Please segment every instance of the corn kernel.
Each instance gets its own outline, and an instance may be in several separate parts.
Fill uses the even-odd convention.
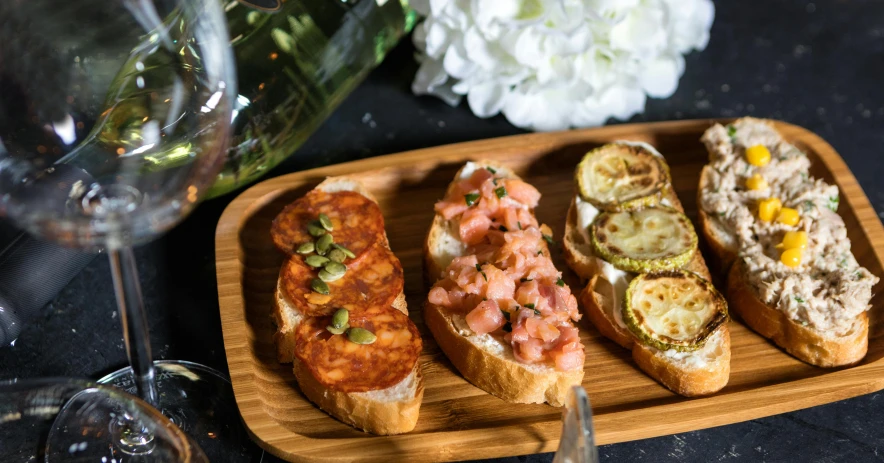
[[[776,221],[783,224],[790,226],[794,226],[798,224],[800,218],[797,210],[792,208],[782,207],[776,217]]]
[[[746,187],[751,190],[762,190],[768,188],[768,184],[764,178],[764,177],[759,174],[755,174],[746,180]]]
[[[769,198],[759,201],[758,207],[758,217],[763,221],[772,221],[776,217],[782,206],[781,201],[777,198]]]
[[[765,166],[771,161],[771,155],[768,149],[763,145],[755,145],[746,149],[745,154],[747,162],[752,165],[757,166]]]
[[[797,248],[789,249],[782,252],[780,260],[783,264],[791,268],[797,267],[801,264],[802,254],[801,249]]]
[[[790,231],[785,234],[781,243],[781,247],[785,249],[805,249],[808,243],[808,237],[807,232],[803,231]]]

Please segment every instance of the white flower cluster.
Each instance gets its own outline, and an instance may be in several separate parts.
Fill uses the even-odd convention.
[[[502,112],[512,124],[526,129],[549,130],[602,125],[609,117],[625,120],[644,109],[646,97],[665,98],[674,92],[684,69],[683,54],[706,47],[715,9],[710,0],[411,0],[411,6],[427,18],[415,28],[413,38],[421,65],[412,86],[414,94],[433,94],[455,106],[465,94],[472,111],[479,117],[490,117]]]

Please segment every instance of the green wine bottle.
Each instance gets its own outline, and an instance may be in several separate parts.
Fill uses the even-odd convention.
[[[224,0],[231,40],[237,62],[239,89],[234,115],[234,133],[226,164],[208,196],[218,196],[256,179],[294,152],[401,38],[412,29],[417,17],[404,0]]]

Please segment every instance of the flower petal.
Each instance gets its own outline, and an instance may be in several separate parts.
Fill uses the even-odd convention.
[[[676,60],[671,57],[662,56],[650,62],[645,66],[644,71],[639,74],[639,83],[644,91],[651,97],[658,98],[666,98],[672,95],[677,88],[680,75]]]
[[[475,115],[481,118],[485,118],[493,116],[499,113],[509,93],[509,89],[503,85],[492,82],[485,82],[471,87],[467,96],[467,100],[471,109]]]

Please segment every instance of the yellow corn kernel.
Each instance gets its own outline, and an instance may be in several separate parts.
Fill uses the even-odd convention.
[[[762,190],[768,188],[768,184],[764,177],[759,174],[755,174],[746,180],[746,187],[751,190]]]
[[[791,268],[797,267],[801,264],[802,254],[801,249],[797,248],[789,249],[782,252],[780,260],[783,264]]]
[[[765,166],[771,161],[771,155],[768,149],[763,145],[753,145],[755,146],[748,147],[745,152],[746,159],[749,164],[756,166]]]
[[[805,249],[808,243],[808,236],[806,231],[789,231],[785,233],[780,247],[787,249]]]
[[[759,201],[758,206],[758,217],[763,221],[772,221],[776,217],[782,206],[781,201],[777,198],[770,198]]]
[[[790,226],[794,226],[798,224],[800,218],[797,210],[792,208],[782,207],[776,217],[776,221],[783,224]]]

